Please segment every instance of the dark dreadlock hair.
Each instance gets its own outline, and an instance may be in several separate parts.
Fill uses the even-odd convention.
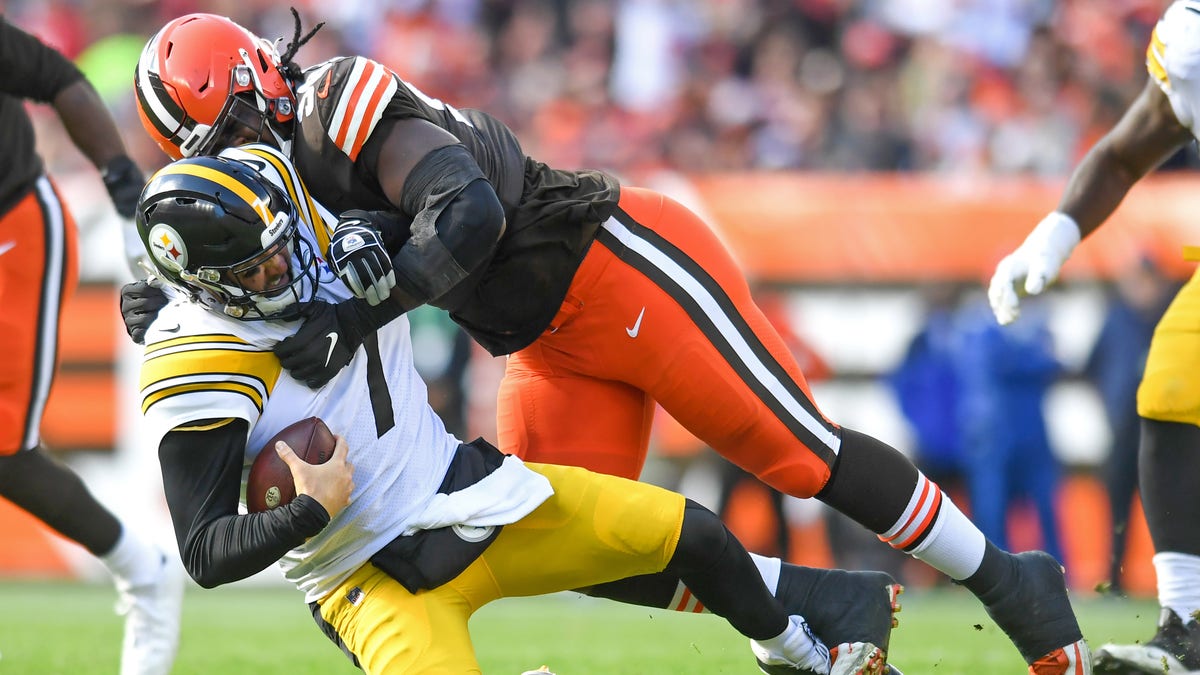
[[[295,86],[303,81],[301,66],[292,60],[300,48],[310,40],[326,23],[320,22],[301,38],[302,26],[300,17],[295,7],[289,7],[294,20],[295,29],[292,41],[288,43],[285,51],[281,57],[281,71],[291,86]]]

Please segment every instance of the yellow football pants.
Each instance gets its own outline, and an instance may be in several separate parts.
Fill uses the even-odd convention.
[[[1156,327],[1147,358],[1144,374],[1138,392],[1138,414],[1149,419],[1200,425],[1200,271],[1198,271],[1177,294]]]
[[[662,571],[673,555],[680,535],[684,509],[684,497],[655,486],[569,467],[531,463],[527,466],[549,478],[556,493],[526,518],[506,526],[485,553],[451,582],[432,590],[413,594],[371,564],[366,564],[319,603],[321,615],[368,674],[480,673],[468,631],[468,618],[481,606],[500,597],[528,596],[581,588],[622,578]]]

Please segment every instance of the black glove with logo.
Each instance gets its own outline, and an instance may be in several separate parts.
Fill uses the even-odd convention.
[[[115,208],[118,214],[125,218],[130,219],[134,218],[137,202],[145,183],[144,175],[129,156],[122,155],[113,159],[105,166],[101,168],[101,176]]]
[[[144,344],[146,332],[157,316],[159,311],[171,300],[157,283],[146,280],[141,280],[126,284],[122,287],[120,297],[120,309],[127,332],[135,344]]]
[[[341,214],[330,241],[328,261],[341,279],[356,296],[366,300],[372,307],[386,300],[397,283],[391,258],[384,246],[379,232],[374,223],[372,214],[362,210],[350,210]]]
[[[373,306],[361,298],[354,298],[337,304],[316,300],[309,303],[302,312],[305,321],[295,334],[279,342],[273,350],[283,367],[291,373],[292,377],[313,389],[321,388],[350,362],[364,339],[389,322],[403,314],[405,310],[395,302],[387,302]]]

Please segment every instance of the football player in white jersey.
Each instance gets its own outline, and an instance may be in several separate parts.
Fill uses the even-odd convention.
[[[314,202],[281,154],[267,147],[249,147],[172,163],[151,177],[138,204],[136,223],[156,271],[180,293],[148,328],[140,382],[144,435],[158,448],[166,495],[184,564],[197,583],[210,587],[247,577],[278,561],[286,578],[302,591],[321,630],[369,673],[479,672],[466,623],[476,609],[494,599],[593,587],[624,578],[662,573],[678,575],[706,606],[748,637],[763,672],[872,675],[885,672],[885,652],[874,644],[856,642],[827,647],[769,591],[755,562],[713,513],[677,494],[650,485],[575,468],[522,462],[479,439],[467,444],[450,435],[428,404],[426,389],[413,364],[406,317],[400,316],[362,343],[350,365],[315,391],[284,372],[270,348],[296,329],[301,310],[312,301],[342,301],[351,295],[318,255],[336,220]],[[283,507],[260,513],[242,513],[244,470],[270,438],[292,422],[310,416],[321,417],[338,437],[335,456],[323,465],[307,465],[282,445],[278,450],[293,471],[299,496]]]
[[[1139,455],[1141,499],[1156,552],[1154,559],[1161,610],[1157,633],[1147,642],[1129,645],[1106,644],[1095,652],[1095,673],[1200,673],[1200,542],[1200,522],[1192,516],[1200,505],[1200,346],[1200,326],[1195,319],[1200,308],[1200,277],[1194,275],[1178,294],[1156,327],[1138,393],[1138,414],[1143,419]],[[1145,56],[1149,77],[1141,93],[1111,130],[1096,143],[1073,172],[1056,209],[1039,222],[1022,244],[998,264],[988,292],[997,320],[1003,325],[1018,319],[1021,294],[1040,294],[1056,277],[1078,242],[1103,224],[1134,185],[1166,159],[1197,138],[1200,126],[1200,1],[1183,0],[1170,5],[1158,23]]]

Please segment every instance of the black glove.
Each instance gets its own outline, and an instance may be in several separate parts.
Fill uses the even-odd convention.
[[[371,307],[364,299],[355,298],[336,304],[315,300],[305,307],[302,314],[305,320],[299,331],[275,345],[274,351],[282,366],[290,372],[292,377],[313,389],[322,387],[350,362],[365,338],[390,321],[404,313],[404,309],[392,301]]]
[[[106,166],[101,168],[101,175],[117,213],[128,220],[134,217],[137,203],[141,192],[145,184],[144,176],[132,159],[127,156],[122,155],[110,161]]]
[[[144,279],[124,285],[121,290],[120,309],[127,332],[135,344],[144,344],[146,332],[157,316],[160,310],[169,302],[169,298],[161,288]]]
[[[371,305],[377,305],[389,297],[391,289],[397,284],[391,258],[384,246],[379,233],[374,224],[370,213],[360,210],[350,210],[341,214],[330,242],[328,261],[341,279],[356,296],[364,299]]]

